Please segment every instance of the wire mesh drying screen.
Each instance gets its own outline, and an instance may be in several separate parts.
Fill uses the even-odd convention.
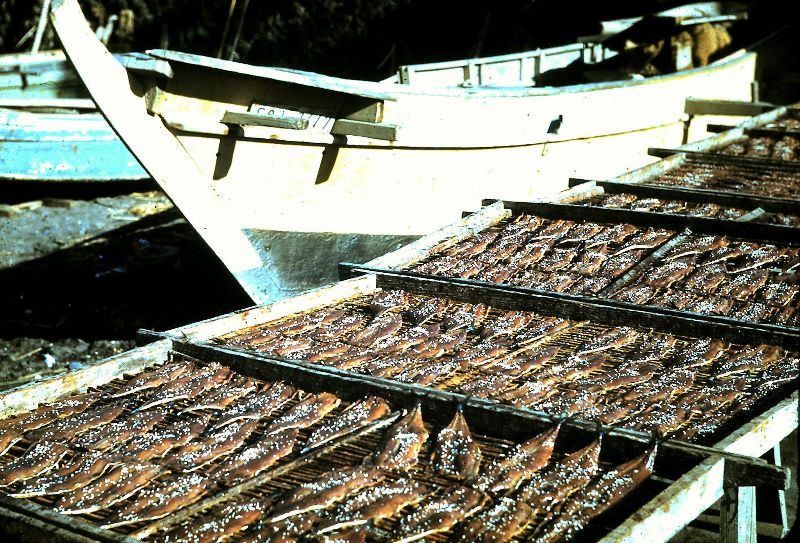
[[[357,297],[341,304],[323,307],[218,338],[226,345],[393,380],[438,388],[559,415],[563,413],[706,443],[792,389],[798,373],[797,353],[767,345],[731,345],[714,339],[676,337],[643,328],[603,326],[589,321],[572,321],[524,311],[506,310],[393,290]]]
[[[272,537],[294,535],[303,540],[346,536],[376,541],[391,539],[450,541],[503,519],[508,541],[523,541],[535,531],[557,535],[579,528],[582,539],[598,538],[693,465],[675,466],[669,459],[656,461],[657,447],[635,444],[625,452],[604,449],[599,434],[582,444],[562,440],[558,425],[515,442],[472,433],[459,411],[447,427],[429,424],[420,408],[398,413],[376,397],[349,404],[326,392],[306,393],[293,383],[265,383],[238,375],[222,366],[177,355],[165,364],[3,421],[4,435],[13,434],[0,461],[3,494],[24,498],[122,534],[160,541],[214,541],[227,536],[233,541],[270,541]],[[563,504],[570,518],[557,516],[553,506]],[[603,496],[603,507],[598,507],[596,496]],[[615,505],[606,515],[605,505]]]

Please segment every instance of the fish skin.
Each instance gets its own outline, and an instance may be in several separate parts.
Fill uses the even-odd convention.
[[[348,342],[355,346],[366,347],[374,346],[382,340],[390,337],[400,330],[403,323],[401,314],[396,312],[392,312],[377,317],[365,328],[356,333],[350,338]]]
[[[342,400],[333,394],[326,392],[321,393],[310,395],[281,415],[270,422],[263,432],[267,434],[280,431],[289,428],[306,428],[314,424],[322,419],[329,413],[338,407]]]
[[[265,512],[270,508],[271,500],[258,498],[239,503],[217,506],[206,514],[187,523],[182,524],[166,533],[161,540],[164,543],[217,543],[233,537],[253,523]]]
[[[434,318],[441,317],[452,303],[449,299],[430,297],[420,299],[408,310],[408,314],[414,325],[419,326]]]
[[[515,498],[505,496],[499,498],[490,506],[462,522],[459,526],[453,540],[462,543],[505,543],[512,540],[515,536],[523,530],[533,517],[534,511],[528,504]]]
[[[213,461],[223,456],[227,456],[242,446],[249,436],[255,431],[258,420],[245,419],[231,423],[214,431],[206,436],[188,443],[176,451],[168,463],[169,467],[176,471],[192,472]]]
[[[399,479],[392,482],[371,487],[355,495],[334,507],[330,512],[326,512],[321,524],[316,530],[316,534],[324,534],[373,522],[378,519],[393,516],[403,508],[421,501],[429,492],[428,488],[412,479]]]
[[[113,447],[126,442],[131,438],[149,431],[166,416],[166,412],[153,411],[136,412],[123,419],[118,419],[106,425],[94,428],[84,433],[76,438],[75,444],[80,447],[92,450],[105,451]]]
[[[138,407],[136,411],[142,411],[160,405],[186,399],[193,399],[207,390],[222,384],[230,378],[232,373],[229,368],[218,363],[212,363],[189,374],[185,374],[173,381],[166,383],[159,388]]]
[[[124,505],[103,521],[102,528],[107,529],[143,521],[161,518],[179,509],[187,506],[197,501],[210,490],[212,482],[207,476],[195,473],[187,473],[146,487],[139,492],[134,500]]]
[[[286,493],[276,504],[274,509],[267,520],[273,523],[310,512],[324,509],[353,493],[381,482],[386,477],[381,471],[372,467],[355,467],[357,468],[332,470],[318,477],[315,481],[303,484]]]
[[[486,365],[482,369],[482,371],[489,374],[500,374],[516,376],[524,375],[532,371],[538,370],[545,364],[556,356],[561,348],[557,346],[541,346],[515,355]]]
[[[258,385],[256,381],[248,377],[241,375],[236,375],[227,383],[221,386],[209,389],[198,396],[195,400],[194,404],[186,408],[181,412],[189,412],[207,409],[214,410],[221,410],[241,398],[253,392],[258,389]]]
[[[180,361],[169,363],[161,367],[139,375],[127,382],[124,387],[111,396],[117,398],[140,392],[147,389],[159,387],[166,383],[174,380],[180,376],[193,371],[196,369],[194,365],[191,361]]]
[[[553,337],[573,324],[570,320],[554,317],[546,317],[533,322],[516,333],[514,337],[515,342],[519,343],[537,340],[547,337]]]
[[[186,444],[198,436],[206,429],[211,417],[210,413],[195,416],[187,420],[179,420],[164,429],[159,429],[134,437],[122,446],[115,454],[122,462],[143,462],[163,456],[168,451]]]
[[[725,348],[725,343],[721,340],[709,338],[703,338],[692,343],[679,351],[664,364],[671,370],[685,370],[709,365],[718,358]]]
[[[350,405],[338,416],[324,422],[311,433],[302,452],[313,449],[350,432],[354,429],[387,416],[391,410],[389,404],[382,398],[375,396],[371,396]]]
[[[453,477],[461,481],[466,482],[473,480],[479,472],[482,455],[480,446],[473,440],[461,408],[459,408],[448,426],[441,430],[437,436],[436,443],[432,456],[432,465],[435,472],[440,475]]]
[[[397,527],[389,539],[395,543],[407,543],[425,538],[429,535],[447,531],[464,519],[469,517],[480,509],[487,503],[488,499],[484,493],[474,489],[462,486],[456,486],[450,488],[443,494],[424,504],[399,520]]]
[[[77,456],[64,466],[56,471],[42,474],[34,478],[26,480],[18,490],[10,494],[13,497],[25,498],[44,495],[52,495],[61,494],[75,490],[87,485],[104,473],[108,467],[114,465],[119,462],[101,451],[87,451]]]
[[[302,535],[310,531],[313,525],[318,521],[319,517],[314,513],[308,513],[290,517],[278,522],[272,523],[263,520],[258,522],[258,524],[248,529],[243,537],[236,542],[238,543],[297,543]]]
[[[375,451],[371,458],[371,462],[378,468],[393,471],[408,471],[416,464],[423,445],[430,435],[424,425],[421,412],[421,406],[417,405],[414,409],[393,425],[387,432],[379,449]]]
[[[486,318],[491,308],[484,304],[458,304],[452,311],[448,311],[443,317],[442,328],[442,332],[452,333],[456,330],[463,328],[470,330],[477,329]]]
[[[69,451],[68,445],[60,442],[42,441],[33,444],[23,455],[0,466],[0,486],[5,486],[34,477],[56,465]]]
[[[262,437],[254,443],[228,457],[214,472],[215,477],[230,484],[234,484],[251,478],[268,469],[284,457],[292,453],[300,432],[295,428],[289,428]]]
[[[351,529],[336,533],[327,534],[321,537],[321,543],[365,543],[367,534],[366,529],[360,528],[358,529]]]
[[[78,489],[62,495],[55,505],[55,510],[63,514],[84,514],[107,508],[126,499],[146,485],[153,479],[162,473],[163,469],[154,464],[141,462],[130,462],[114,468],[104,476]]]
[[[399,290],[382,290],[374,295],[369,307],[374,316],[378,317],[389,311],[397,310],[407,304],[408,300],[408,295],[405,291]]]
[[[296,389],[282,382],[277,382],[272,384],[268,384],[255,393],[244,397],[228,407],[221,413],[213,428],[219,428],[238,420],[245,419],[253,419],[257,420],[267,416],[287,403],[297,393]]]
[[[537,542],[552,543],[559,541],[569,541],[595,517],[617,503],[627,494],[649,477],[653,470],[657,447],[655,446],[638,457],[604,472],[583,489],[573,495],[562,507],[557,517],[544,525],[533,536]]]
[[[462,384],[459,388],[459,392],[468,396],[473,396],[481,398],[486,398],[495,397],[502,394],[508,386],[514,382],[516,376],[500,374],[492,374],[480,373],[473,378],[468,382]]]
[[[127,405],[122,403],[98,407],[62,418],[47,425],[27,433],[25,437],[31,441],[68,441],[84,432],[113,421],[125,411]]]
[[[575,355],[583,355],[623,347],[632,343],[639,337],[638,331],[631,327],[615,327],[600,335],[586,342],[575,349]]]
[[[503,455],[495,459],[479,476],[475,485],[480,490],[494,493],[515,489],[528,478],[547,464],[550,459],[561,425],[559,424],[523,443],[516,445]]]
[[[460,363],[450,357],[443,357],[420,361],[414,366],[406,368],[401,371],[391,378],[396,381],[412,383],[425,386],[430,386],[443,377],[449,376],[461,368]]]

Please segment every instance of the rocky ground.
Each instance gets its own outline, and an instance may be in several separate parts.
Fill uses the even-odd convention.
[[[110,185],[74,187],[67,191],[62,187],[4,187],[0,192],[0,388],[8,388],[87,364],[133,347],[137,328],[162,330],[250,305],[250,301],[163,194],[148,186],[122,187]]]

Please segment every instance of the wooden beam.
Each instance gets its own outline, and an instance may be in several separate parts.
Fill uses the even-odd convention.
[[[774,104],[763,102],[738,101],[705,99],[688,97],[685,102],[685,113],[692,115],[719,115],[742,116],[752,116],[760,114],[775,108]]]
[[[254,113],[231,111],[226,111],[220,121],[224,124],[229,124],[243,126],[265,126],[269,127],[300,130],[304,130],[308,128],[308,119],[285,117],[287,116]]]
[[[388,141],[393,141],[397,140],[399,126],[391,124],[374,123],[347,119],[339,119],[335,121],[330,134],[357,136]]]
[[[755,488],[751,486],[743,487],[732,485],[724,485],[720,511],[720,543],[757,543]]]

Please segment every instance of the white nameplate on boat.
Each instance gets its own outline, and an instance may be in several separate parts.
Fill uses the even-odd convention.
[[[308,128],[318,130],[329,132],[332,127],[334,119],[331,117],[299,111],[283,107],[273,105],[261,104],[255,102],[249,107],[249,112],[276,117],[282,117],[293,120],[304,120],[308,122]]]

